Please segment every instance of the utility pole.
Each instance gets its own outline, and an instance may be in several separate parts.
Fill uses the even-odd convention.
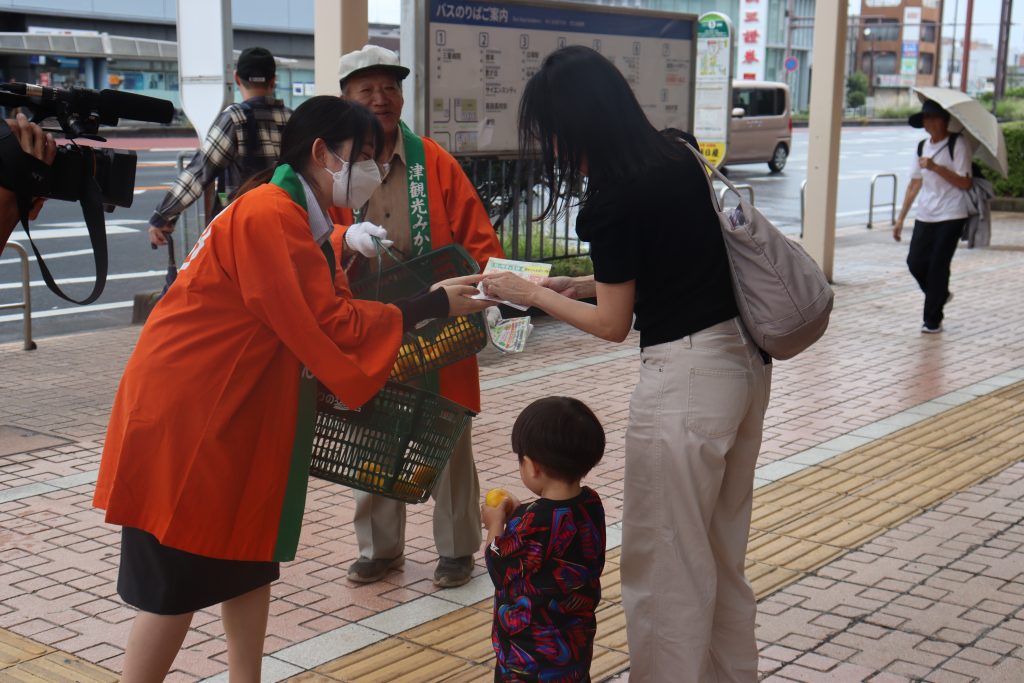
[[[787,59],[791,56],[792,44],[793,20],[794,4],[796,0],[788,0],[785,12],[786,28],[786,38],[785,49],[783,59]],[[791,72],[787,70],[785,76],[786,83],[792,92],[793,88],[791,80]],[[795,101],[795,97],[792,99]]]
[[[1008,42],[1012,9],[1012,0],[1003,0],[998,43],[996,71],[994,87],[994,94],[992,105],[994,113],[997,102],[1004,97],[1007,71]]]
[[[955,0],[954,9],[954,15],[952,29],[950,36],[950,48],[947,69],[948,76],[947,81],[947,88],[953,88],[953,76],[955,63],[956,59],[955,54],[955,46],[958,21],[959,0]],[[941,54],[941,46],[940,51]]]
[[[961,80],[960,90],[966,94],[967,88],[969,72],[969,64],[971,45],[971,36],[974,0],[967,0],[966,16],[965,21],[965,30]]]

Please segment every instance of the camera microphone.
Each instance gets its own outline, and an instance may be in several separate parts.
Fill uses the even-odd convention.
[[[168,100],[113,90],[106,89],[99,92],[98,107],[101,121],[106,122],[112,119],[115,123],[119,118],[158,123],[171,123],[174,115],[174,104]]]
[[[83,115],[96,113],[99,123],[107,125],[116,125],[119,118],[158,123],[170,123],[174,115],[174,105],[168,100],[108,89],[100,91],[84,88],[59,89],[24,83],[0,84],[0,90],[16,95],[37,99],[39,104],[52,107],[62,103],[66,105],[72,113]]]

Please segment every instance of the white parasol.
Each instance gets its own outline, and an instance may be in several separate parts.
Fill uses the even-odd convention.
[[[933,100],[945,109],[951,116],[949,131],[955,133],[961,133],[970,139],[976,157],[1006,177],[1008,172],[1008,164],[1004,136],[996,118],[978,101],[958,90],[934,87],[914,87],[920,101]]]

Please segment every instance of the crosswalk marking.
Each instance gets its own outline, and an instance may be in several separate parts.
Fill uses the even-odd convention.
[[[111,281],[164,276],[166,275],[166,270],[149,270],[140,272],[128,273],[122,273],[108,274],[107,281]],[[95,279],[94,275],[85,276],[62,278],[55,280],[58,285],[86,283],[92,283]],[[20,282],[0,284],[0,290],[16,289],[20,289],[22,285]],[[33,287],[38,287],[45,286],[45,281],[41,280],[34,280],[29,283]]]
[[[36,241],[48,239],[53,239],[79,237],[88,237],[88,228],[84,227],[75,227],[32,230],[32,239]],[[108,235],[131,233],[138,233],[138,229],[115,224],[108,224],[106,227],[106,234]],[[14,241],[28,242],[28,236],[21,230],[13,232],[10,239]]]
[[[62,316],[133,307],[134,301],[120,301],[102,304],[95,304],[70,308],[64,308],[41,311],[32,310],[32,319]],[[7,322],[21,321],[23,318],[23,314],[19,313],[4,316],[0,316],[0,323]]]

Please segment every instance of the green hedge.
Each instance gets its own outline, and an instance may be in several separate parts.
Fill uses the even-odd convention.
[[[991,169],[983,166],[982,170],[986,178],[992,181],[996,195],[1012,197],[1024,197],[1024,121],[1015,121],[1001,124],[1006,144],[1009,173],[1007,178],[1002,178],[998,173]]]
[[[918,103],[914,105],[909,105],[883,108],[876,110],[875,114],[876,118],[889,119],[906,119],[911,115],[919,111],[921,107]]]
[[[995,111],[997,118],[1001,120],[1016,121],[1024,120],[1024,99],[1016,98],[1008,98],[997,102]]]
[[[575,277],[593,274],[593,264],[590,258],[585,256],[581,257],[575,257],[556,260],[552,264],[551,276],[567,275]]]

